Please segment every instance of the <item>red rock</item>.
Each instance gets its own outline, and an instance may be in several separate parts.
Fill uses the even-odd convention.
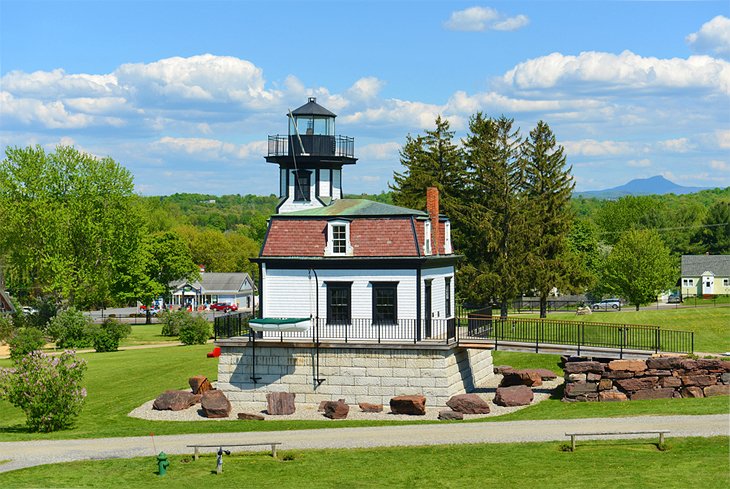
[[[695,386],[691,386],[689,387],[685,387],[681,389],[681,396],[685,398],[703,398],[704,394],[703,390],[699,387]]]
[[[681,380],[676,377],[671,376],[669,377],[660,377],[659,382],[660,387],[665,388],[677,388],[681,386]]]
[[[647,368],[646,362],[643,360],[613,360],[608,363],[608,369],[614,371],[621,371],[640,372],[646,370]]]
[[[604,366],[600,362],[590,361],[586,361],[584,362],[569,362],[565,364],[564,369],[564,373],[584,373],[588,372],[597,373],[604,373]]]
[[[416,395],[408,395],[406,396],[396,396],[390,400],[390,409],[393,414],[422,415],[425,415],[425,409],[426,399],[424,396]]]
[[[543,381],[551,380],[555,380],[557,378],[557,374],[549,369],[538,368],[536,369],[527,369],[529,370],[536,373],[540,376]]]
[[[681,368],[689,371],[690,370],[696,370],[698,367],[698,362],[695,360],[687,359],[683,359],[680,363]]]
[[[626,391],[636,391],[648,389],[651,389],[656,386],[658,381],[658,377],[642,377],[644,378],[621,379],[617,380],[614,382],[621,390]]]
[[[212,390],[212,386],[208,379],[204,376],[196,376],[189,378],[189,384],[192,390],[192,394],[202,394],[208,390]]]
[[[255,420],[262,421],[266,418],[264,416],[259,414],[253,413],[246,413],[242,412],[237,414],[237,418],[240,420]]]
[[[593,393],[597,392],[598,388],[598,383],[577,382],[566,384],[564,390],[564,395],[568,397],[575,397],[579,395],[584,395],[589,393]]]
[[[155,400],[153,404],[153,410],[168,410],[177,411],[186,409],[196,404],[199,398],[188,391],[168,390],[159,395]]]
[[[210,390],[203,393],[201,403],[201,407],[205,416],[209,418],[225,418],[229,416],[231,411],[231,404],[222,391],[216,390]]]
[[[283,392],[273,392],[266,395],[267,401],[267,412],[271,415],[291,415],[296,411],[295,402],[296,394]]]
[[[464,418],[462,413],[451,410],[439,410],[438,420],[463,420]]]
[[[602,377],[601,374],[591,373],[587,373],[586,376],[586,380],[589,382],[596,382],[600,381]]]
[[[704,388],[704,393],[705,397],[721,396],[725,396],[730,395],[730,385],[712,385]]]
[[[504,387],[516,385],[525,385],[531,387],[542,385],[542,378],[540,374],[531,370],[517,370],[505,374],[500,384],[500,386]]]
[[[730,362],[719,359],[702,359],[697,361],[698,367],[701,369],[705,369],[713,373],[720,373],[730,371]]]
[[[675,391],[673,388],[660,388],[656,389],[649,389],[639,390],[629,394],[630,400],[657,399],[666,398],[672,398]]]
[[[600,391],[604,391],[611,390],[613,386],[613,383],[611,379],[601,379],[598,384],[598,390]]]
[[[645,361],[648,369],[657,369],[668,370],[678,368],[681,366],[681,362],[687,358],[674,356],[675,357],[663,357],[649,358]]]
[[[507,387],[498,387],[496,390],[495,397],[493,402],[498,405],[507,407],[529,405],[532,401],[534,396],[532,391],[529,387],[522,385],[517,386]]]
[[[698,386],[702,387],[717,384],[717,377],[713,375],[695,375],[693,376],[682,376],[681,379],[683,386]]]
[[[364,402],[358,404],[359,408],[364,412],[373,413],[378,413],[383,411],[383,405],[381,404],[376,404],[364,403]]]
[[[628,400],[627,396],[623,393],[615,390],[609,391],[602,391],[598,393],[598,397],[599,401],[603,402],[607,402],[624,401]]]
[[[603,378],[612,379],[627,379],[635,377],[635,372],[626,371],[606,371],[602,376]]]
[[[664,377],[673,375],[671,370],[648,369],[642,372],[641,371],[641,376],[653,376]]]
[[[567,380],[571,382],[585,382],[587,377],[588,376],[584,373],[579,373],[581,374],[567,374]]]
[[[515,370],[513,367],[506,365],[502,365],[500,366],[494,366],[493,369],[494,374],[497,374],[504,375],[507,373],[513,372]]]
[[[460,394],[452,397],[447,401],[446,405],[454,411],[464,414],[488,414],[490,411],[489,404],[476,394]]]
[[[348,415],[349,411],[349,405],[341,400],[336,401],[329,401],[325,403],[324,410],[324,416],[331,419],[346,419]]]

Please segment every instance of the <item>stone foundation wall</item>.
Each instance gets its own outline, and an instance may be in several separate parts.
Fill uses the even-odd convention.
[[[718,395],[730,395],[730,361],[716,360],[695,360],[684,357],[657,357],[642,360],[568,361],[564,365],[565,378],[564,401],[618,401],[648,399],[692,397],[706,397]]]
[[[232,339],[219,342],[221,349],[218,373],[218,386],[232,402],[266,402],[266,394],[270,392],[288,392],[297,394],[296,403],[316,403],[343,398],[349,403],[363,402],[387,405],[392,397],[402,395],[424,395],[429,406],[443,406],[451,396],[471,391],[493,375],[491,350],[471,350],[445,346],[430,348],[417,347],[387,348],[360,347],[345,345],[328,345],[319,349],[319,377],[325,379],[321,385],[316,385],[316,353],[311,345],[264,344],[257,342],[255,354],[255,375],[261,378],[254,384],[252,380],[254,354],[250,344]]]

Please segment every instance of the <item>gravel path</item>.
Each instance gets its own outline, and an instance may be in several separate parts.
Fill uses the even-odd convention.
[[[149,437],[11,442],[0,442],[0,460],[12,460],[0,467],[0,472],[38,465],[79,460],[142,457],[151,457],[161,450],[169,454],[191,454],[193,450],[185,446],[189,444],[264,443],[281,442],[281,450],[304,449],[349,448],[479,443],[499,443],[557,441],[566,441],[565,432],[626,431],[661,429],[671,429],[670,437],[697,436],[705,437],[722,435],[729,436],[730,420],[726,414],[694,416],[664,416],[499,422],[481,423],[453,423],[355,428],[333,428],[314,430],[175,435],[155,437],[156,450]],[[236,447],[234,451],[245,450]],[[251,449],[260,451],[261,447]]]

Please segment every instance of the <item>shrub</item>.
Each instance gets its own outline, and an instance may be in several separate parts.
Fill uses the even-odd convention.
[[[14,405],[23,410],[26,415],[26,424],[31,431],[48,432],[70,427],[82,409],[86,394],[86,390],[80,386],[86,369],[85,361],[78,359],[73,351],[67,351],[58,356],[51,356],[36,350],[18,360],[14,369],[0,369],[0,395]]]
[[[188,314],[189,318],[180,328],[179,337],[181,342],[186,345],[203,344],[210,338],[210,325],[202,316],[193,316]]]
[[[122,339],[127,337],[131,332],[131,326],[120,322],[110,318],[106,320],[100,325],[94,325],[90,328],[92,341],[94,347],[97,352],[110,352],[118,350],[119,343]]]
[[[4,342],[8,342],[13,335],[15,330],[14,324],[9,315],[5,314],[0,314],[0,343]]]
[[[158,314],[158,318],[162,324],[161,334],[165,336],[179,336],[181,326],[187,322],[192,315],[184,310],[179,310],[177,311],[164,311]]]
[[[10,358],[17,362],[21,358],[29,353],[40,349],[44,346],[46,342],[42,332],[38,329],[33,327],[24,327],[15,331],[14,333],[8,342],[10,349]]]
[[[48,331],[55,342],[57,348],[76,348],[89,346],[92,340],[90,327],[91,319],[73,307],[61,312],[50,321]]]

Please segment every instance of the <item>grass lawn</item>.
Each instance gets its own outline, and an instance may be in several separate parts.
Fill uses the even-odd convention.
[[[178,337],[163,336],[161,333],[162,324],[152,324],[148,325],[144,324],[138,324],[136,325],[132,325],[132,331],[130,335],[120,342],[120,346],[131,346],[170,342],[175,342],[179,341]]]
[[[215,456],[208,455],[193,463],[190,456],[171,456],[167,476],[156,476],[156,463],[153,457],[55,464],[0,474],[0,486],[7,488],[36,487],[186,487],[313,488],[344,487],[360,488],[381,487],[416,488],[499,487],[504,489],[532,487],[569,489],[574,488],[671,488],[702,487],[708,489],[729,487],[730,473],[727,469],[728,437],[710,438],[669,438],[664,451],[660,451],[653,440],[582,441],[575,452],[562,452],[560,442],[507,444],[454,445],[424,447],[336,450],[282,451],[277,460],[263,453],[235,453],[224,458],[224,474],[215,475]]]
[[[695,344],[694,350],[698,352],[721,353],[730,351],[730,307],[723,307],[711,308],[705,308],[649,309],[638,311],[626,309],[616,312],[596,312],[587,316],[577,316],[573,313],[567,312],[548,313],[548,319],[561,319],[578,321],[616,323],[659,326],[664,329],[693,331]],[[535,314],[526,316],[538,316]]]
[[[335,424],[329,420],[293,421],[288,420],[259,422],[254,421],[176,422],[150,421],[127,417],[127,413],[167,389],[188,389],[187,378],[199,374],[215,380],[217,376],[217,359],[207,359],[204,354],[211,349],[210,345],[199,345],[122,351],[110,353],[88,353],[80,355],[88,360],[89,366],[85,381],[88,393],[87,402],[76,426],[72,429],[48,434],[28,433],[24,425],[25,419],[23,412],[4,401],[0,401],[0,441],[130,436],[145,436],[152,432],[158,435],[186,433],[207,433],[245,431],[272,431],[298,429],[363,426],[413,423],[408,421],[339,421]],[[618,403],[561,403],[558,392],[555,398],[506,416],[488,418],[485,422],[519,419],[573,418],[675,414],[717,414],[729,412],[728,398],[653,400]],[[495,352],[495,364],[508,364],[518,368],[531,367],[544,367],[562,373],[557,366],[558,357],[553,355],[538,355],[522,353]],[[10,366],[10,360],[0,360],[0,366]]]

